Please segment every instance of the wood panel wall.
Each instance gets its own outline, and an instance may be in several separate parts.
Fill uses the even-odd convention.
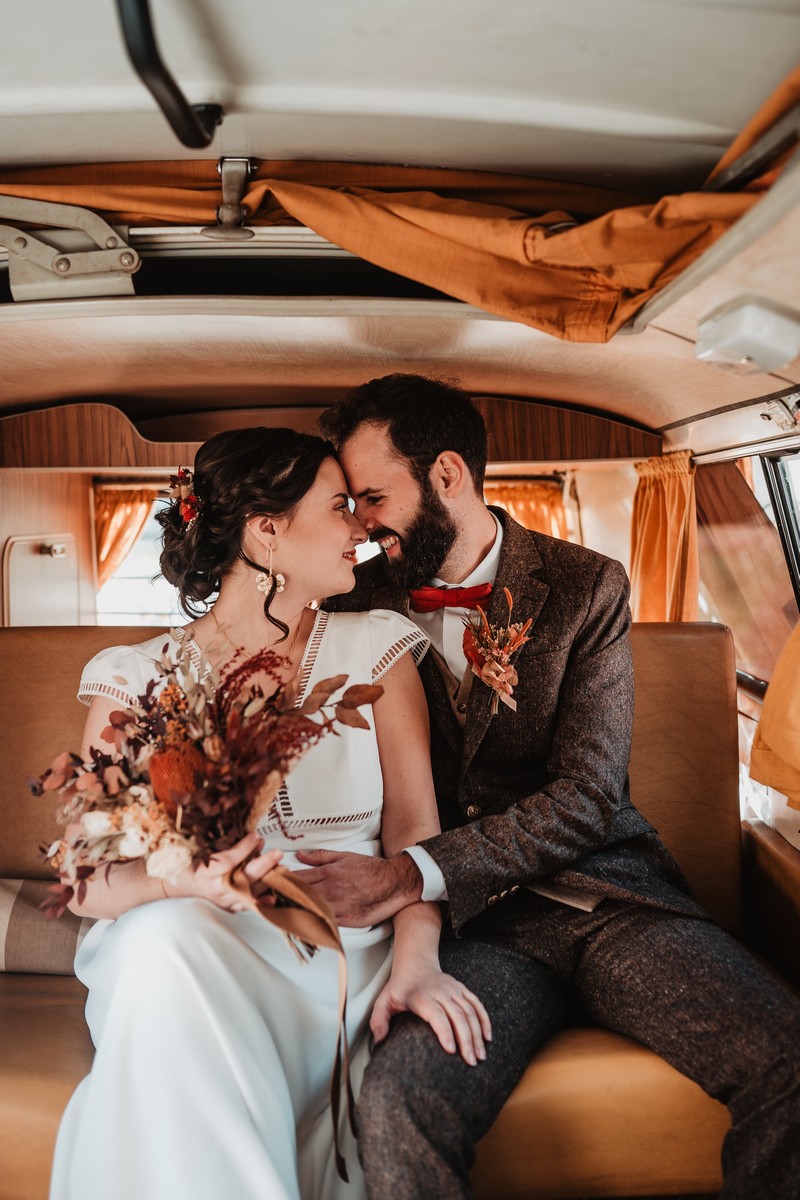
[[[77,540],[79,566],[80,624],[94,624],[96,613],[92,551],[90,493],[92,478],[90,474],[51,472],[32,474],[26,470],[4,469],[0,471],[0,552],[9,537],[24,535],[53,535],[70,531]],[[47,601],[53,615],[53,623],[63,623],[59,618],[61,607],[70,601],[69,597],[60,596],[58,588],[54,588]]]

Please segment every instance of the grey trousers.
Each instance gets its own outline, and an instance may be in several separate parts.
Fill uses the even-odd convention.
[[[519,909],[519,929],[503,943],[490,944],[467,937],[442,941],[442,966],[482,998],[492,1019],[493,1037],[486,1061],[473,1068],[442,1051],[428,1026],[408,1013],[394,1019],[388,1038],[377,1047],[367,1070],[358,1106],[359,1144],[370,1200],[459,1200],[472,1196],[468,1174],[474,1159],[474,1144],[490,1127],[538,1046],[559,1029],[577,1020],[617,1031],[646,1045],[729,1107],[733,1124],[723,1145],[723,1200],[797,1200],[800,1196],[800,1002],[713,922],[609,899],[588,914],[527,893]]]

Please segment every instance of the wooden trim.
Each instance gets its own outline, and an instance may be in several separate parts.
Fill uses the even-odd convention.
[[[276,407],[192,414],[175,418],[161,426],[164,433],[197,433],[197,440],[152,441],[142,437],[133,423],[118,409],[103,403],[78,403],[0,418],[0,468],[78,469],[100,471],[112,468],[128,470],[164,470],[192,462],[201,441],[217,430],[259,424],[270,426],[287,425],[309,432],[321,409]],[[490,459],[497,461],[568,462],[642,459],[662,453],[661,436],[617,420],[576,409],[538,401],[480,397],[475,401],[488,426]]]
[[[167,468],[183,462],[192,462],[199,442],[154,443],[143,439],[128,418],[116,408],[102,403],[89,403],[63,406],[6,417],[0,420],[0,468],[101,469],[109,467],[132,468]]]
[[[647,458],[662,454],[662,440],[659,434],[637,428],[624,422],[578,409],[539,401],[479,396],[476,403],[485,420],[489,437],[489,458],[496,461],[567,462]]]

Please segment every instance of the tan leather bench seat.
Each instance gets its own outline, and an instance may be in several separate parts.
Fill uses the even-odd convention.
[[[715,1194],[721,1185],[720,1146],[730,1123],[727,1107],[707,1096],[701,1088],[637,1042],[605,1030],[578,1028],[558,1033],[536,1056],[493,1127],[480,1144],[473,1179],[479,1200],[562,1200],[567,1197]]]
[[[479,1146],[474,1178],[479,1200],[563,1200],[572,1197],[714,1194],[720,1185],[719,1149],[728,1125],[728,1111],[651,1052],[608,1031],[576,1028],[556,1036],[537,1055],[490,1132]],[[725,928],[741,933],[741,880],[735,680],[730,632],[719,626],[635,626],[633,642],[637,690],[631,775],[633,800],[655,825],[683,867],[700,898]],[[70,699],[83,664],[99,647],[142,639],[143,629],[30,629],[0,629],[0,726],[8,734],[0,756],[0,815],[6,835],[0,846],[0,877],[31,880],[44,877],[36,848],[55,834],[49,803],[30,800],[25,779],[40,772],[60,749],[78,746],[85,710]],[[83,990],[74,977],[33,974],[21,967],[21,973],[0,974],[0,1200],[45,1200],[53,1144],[60,1115],[73,1088],[90,1066],[92,1049],[83,1018]],[[23,676],[48,680],[37,697],[10,685]],[[28,943],[17,937],[16,954]]]
[[[91,1066],[93,1048],[83,1016],[86,990],[75,977],[6,973],[0,975],[0,1196],[4,1200],[43,1200],[47,1197],[53,1148],[60,1118],[72,1091]]]

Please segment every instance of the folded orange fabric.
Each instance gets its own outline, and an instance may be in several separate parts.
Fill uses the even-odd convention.
[[[250,181],[244,198],[249,224],[264,225],[298,222],[365,260],[485,310],[567,340],[604,343],[655,294],[676,277],[759,201],[770,176],[737,193],[696,192],[653,200],[610,189],[482,172],[345,163],[261,162]],[[126,224],[213,225],[222,196],[215,162],[204,161],[97,164],[0,172],[0,192],[89,207]],[[715,173],[741,154],[800,98],[800,67],[783,82],[724,155]]]

